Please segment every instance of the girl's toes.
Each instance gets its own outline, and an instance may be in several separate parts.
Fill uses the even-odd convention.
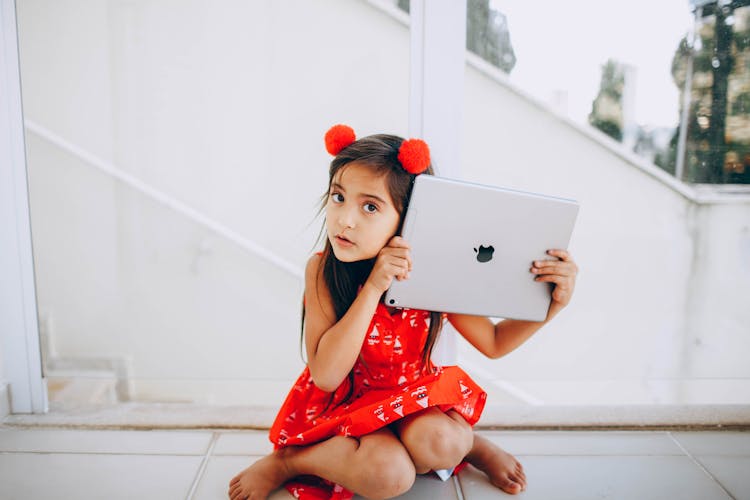
[[[526,481],[518,475],[509,475],[510,479],[516,483],[521,487],[521,490],[524,490],[526,485]]]
[[[229,494],[230,498],[234,499],[234,498],[238,497],[239,493],[240,493],[240,489],[239,485],[235,485],[231,488],[230,489]]]
[[[516,494],[520,492],[522,488],[520,484],[513,480],[508,477],[501,479],[500,484],[496,485],[504,491],[511,494]]]
[[[526,477],[524,471],[521,469],[516,469],[516,476],[517,476],[525,481],[526,479]]]

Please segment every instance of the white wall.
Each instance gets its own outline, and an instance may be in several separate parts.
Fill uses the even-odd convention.
[[[303,268],[321,225],[315,218],[319,196],[325,191],[329,158],[323,146],[323,133],[335,122],[351,123],[361,135],[387,130],[404,134],[408,125],[408,30],[383,12],[361,2],[192,2],[58,2],[22,1],[18,4],[26,118],[193,207]],[[147,381],[216,379],[223,381],[294,377],[302,365],[298,352],[301,289],[297,281],[117,183],[30,132],[29,161],[33,224],[39,284],[40,317],[51,318],[54,354],[61,356],[120,356],[131,362],[142,395]]]
[[[469,178],[511,187],[577,199],[582,205],[570,248],[581,270],[573,301],[568,308],[524,348],[527,353],[512,355],[494,366],[502,373],[522,378],[540,376],[540,365],[528,361],[538,359],[544,363],[543,376],[592,377],[651,375],[660,376],[673,375],[679,364],[676,353],[662,350],[662,341],[670,346],[681,343],[680,333],[684,327],[685,296],[688,280],[684,273],[691,259],[691,247],[685,224],[688,203],[685,198],[539,106],[479,71],[467,70],[465,155],[464,171]],[[549,356],[548,352],[563,352],[566,356]]]
[[[700,202],[706,196],[664,178],[662,171],[633,157],[598,131],[587,130],[556,115],[516,88],[502,75],[473,58],[466,75],[466,122],[463,171],[469,179],[577,199],[582,206],[570,248],[581,270],[572,304],[527,344],[499,362],[489,362],[464,349],[465,357],[500,378],[524,380],[549,379],[584,379],[750,378],[750,366],[741,359],[747,351],[750,313],[743,303],[750,295],[750,190],[741,190],[744,194],[709,196],[710,201]]]
[[[326,183],[328,158],[321,137],[332,123],[351,123],[360,135],[385,131],[404,134],[408,125],[408,27],[364,1],[208,2],[124,2],[18,0],[25,117],[262,244],[302,268],[312,248],[321,221],[312,221]],[[750,370],[741,359],[750,320],[741,303],[748,290],[748,202],[698,205],[625,156],[613,152],[608,141],[559,119],[497,75],[467,66],[463,171],[467,179],[579,199],[582,206],[571,249],[582,271],[571,307],[514,354],[492,363],[466,351],[463,359],[502,378],[525,379],[720,376],[748,378]],[[122,357],[131,364],[139,398],[199,398],[228,387],[230,402],[254,395],[238,395],[236,383],[292,379],[303,364],[298,357],[300,285],[297,280],[109,178],[30,132],[28,135],[30,192],[40,316],[52,319],[56,356]]]
[[[687,305],[688,317],[685,334],[684,370],[701,377],[750,378],[750,368],[747,363],[748,343],[750,331],[750,310],[747,306],[750,295],[750,204],[747,200],[743,202],[733,202],[729,200],[691,207],[687,223],[694,245],[694,258],[689,267],[691,279],[688,285],[689,296]]]

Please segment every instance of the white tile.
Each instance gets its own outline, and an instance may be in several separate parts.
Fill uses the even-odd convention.
[[[3,500],[24,500],[32,498],[60,498],[81,500],[118,499],[172,499],[185,498],[200,465],[202,457],[196,456],[118,455],[15,453],[0,453],[0,486]]]
[[[672,436],[686,448],[688,452],[694,455],[741,456],[746,456],[750,457],[750,433],[746,432],[673,432]]]
[[[268,500],[293,500],[296,498],[289,493],[286,489],[282,488],[271,493]]]
[[[698,458],[699,462],[714,476],[735,499],[750,499],[750,470],[750,457],[705,456]]]
[[[222,432],[219,436],[216,444],[212,453],[213,456],[230,455],[264,455],[273,452],[273,446],[268,437],[268,431],[253,431],[249,432]]]
[[[160,431],[120,431],[86,430],[36,429],[22,429],[0,428],[0,452],[52,452],[146,454],[181,455],[198,455],[205,454],[212,436],[212,432]]]
[[[666,432],[626,431],[479,431],[481,435],[486,437],[511,454],[536,455],[684,455]]]
[[[196,490],[193,500],[211,500],[226,499],[229,482],[236,474],[261,457],[258,456],[213,456],[209,461],[203,476]],[[418,500],[426,499],[435,500],[458,500],[453,478],[446,482],[440,481],[437,477],[431,476],[418,476],[415,484],[410,491],[396,498]],[[294,498],[282,488],[273,493],[268,500],[284,500]],[[363,500],[363,498],[355,495],[354,499]]]
[[[451,478],[447,481],[443,482],[437,476],[431,475],[419,475],[411,489],[402,495],[392,498],[406,500],[458,500],[458,496],[453,478]],[[365,500],[361,496],[355,495],[354,500]]]
[[[215,456],[210,458],[206,468],[193,497],[193,500],[226,500],[228,497],[229,483],[232,478],[238,473],[260,458],[260,456]],[[268,500],[285,500],[294,498],[287,491],[282,488],[273,493]]]
[[[472,467],[468,467],[458,475],[464,497],[470,500],[485,500],[503,497],[537,500],[572,500],[617,499],[662,500],[672,498],[683,500],[730,500],[729,496],[688,457],[684,456],[529,456],[518,458],[523,463],[527,481],[527,489],[518,495],[509,495],[491,485],[485,475]]]

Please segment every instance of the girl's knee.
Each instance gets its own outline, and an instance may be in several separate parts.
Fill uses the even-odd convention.
[[[411,488],[416,478],[416,472],[413,462],[404,448],[388,447],[374,447],[366,452],[361,458],[363,464],[359,468],[362,474],[360,483],[363,491],[357,493],[368,498],[389,498],[403,494]]]
[[[433,452],[436,457],[444,457],[448,462],[447,467],[458,464],[470,451],[473,441],[473,433],[470,427],[466,428],[459,425],[452,421],[445,420],[437,425],[434,431],[427,434],[428,448]]]
[[[415,426],[411,429],[406,443],[410,453],[419,466],[434,468],[447,468],[457,465],[469,452],[473,444],[473,432],[470,426],[462,419],[455,419],[442,414],[440,418],[432,418],[422,426]]]

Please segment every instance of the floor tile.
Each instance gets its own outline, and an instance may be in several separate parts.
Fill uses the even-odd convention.
[[[440,480],[437,476],[431,475],[426,475],[422,476],[418,476],[414,484],[410,490],[402,495],[392,498],[406,500],[458,500],[458,494],[456,490],[456,486],[453,477],[446,481]],[[365,500],[361,496],[355,495],[353,500]]]
[[[739,456],[745,456],[750,457],[750,433],[746,432],[728,432],[673,432],[672,435],[678,442],[682,444],[689,453],[693,455]]]
[[[248,432],[222,432],[219,436],[216,444],[212,453],[213,456],[230,455],[264,455],[273,451],[273,446],[268,437],[268,431],[252,431]]]
[[[210,458],[203,475],[197,487],[192,500],[226,500],[228,497],[229,481],[238,473],[260,458],[260,456],[247,456],[214,456]],[[272,494],[269,500],[288,500],[294,498],[284,490],[281,489]]]
[[[673,441],[666,432],[620,431],[480,431],[480,433],[511,454],[540,455],[684,455],[682,451]]]
[[[729,496],[688,457],[682,456],[594,456],[523,456],[518,459],[523,463],[527,481],[527,489],[518,495],[506,494],[489,483],[486,476],[472,467],[468,467],[458,475],[464,497],[469,500],[486,500],[501,497],[538,500],[571,500],[618,499],[661,500],[672,498],[683,500],[730,500]]]
[[[202,457],[194,456],[119,455],[16,453],[0,453],[0,482],[3,500],[24,500],[32,498],[61,498],[81,500],[118,499],[128,500],[136,498],[143,499],[159,498],[168,499],[185,498],[201,463]]]
[[[750,470],[750,457],[708,456],[702,456],[697,459],[724,487],[735,499],[750,499]]]
[[[0,428],[0,452],[103,453],[184,455],[201,455],[206,453],[212,436],[212,432],[204,431],[130,431],[80,430]]]
[[[193,500],[226,500],[229,481],[240,471],[259,458],[259,456],[212,456],[207,465],[206,469],[194,495]],[[459,500],[453,479],[444,482],[433,476],[419,476],[410,491],[396,498],[406,500]],[[287,490],[279,489],[268,500],[285,500],[294,498],[285,491]],[[354,496],[358,500],[364,500],[359,496]]]

